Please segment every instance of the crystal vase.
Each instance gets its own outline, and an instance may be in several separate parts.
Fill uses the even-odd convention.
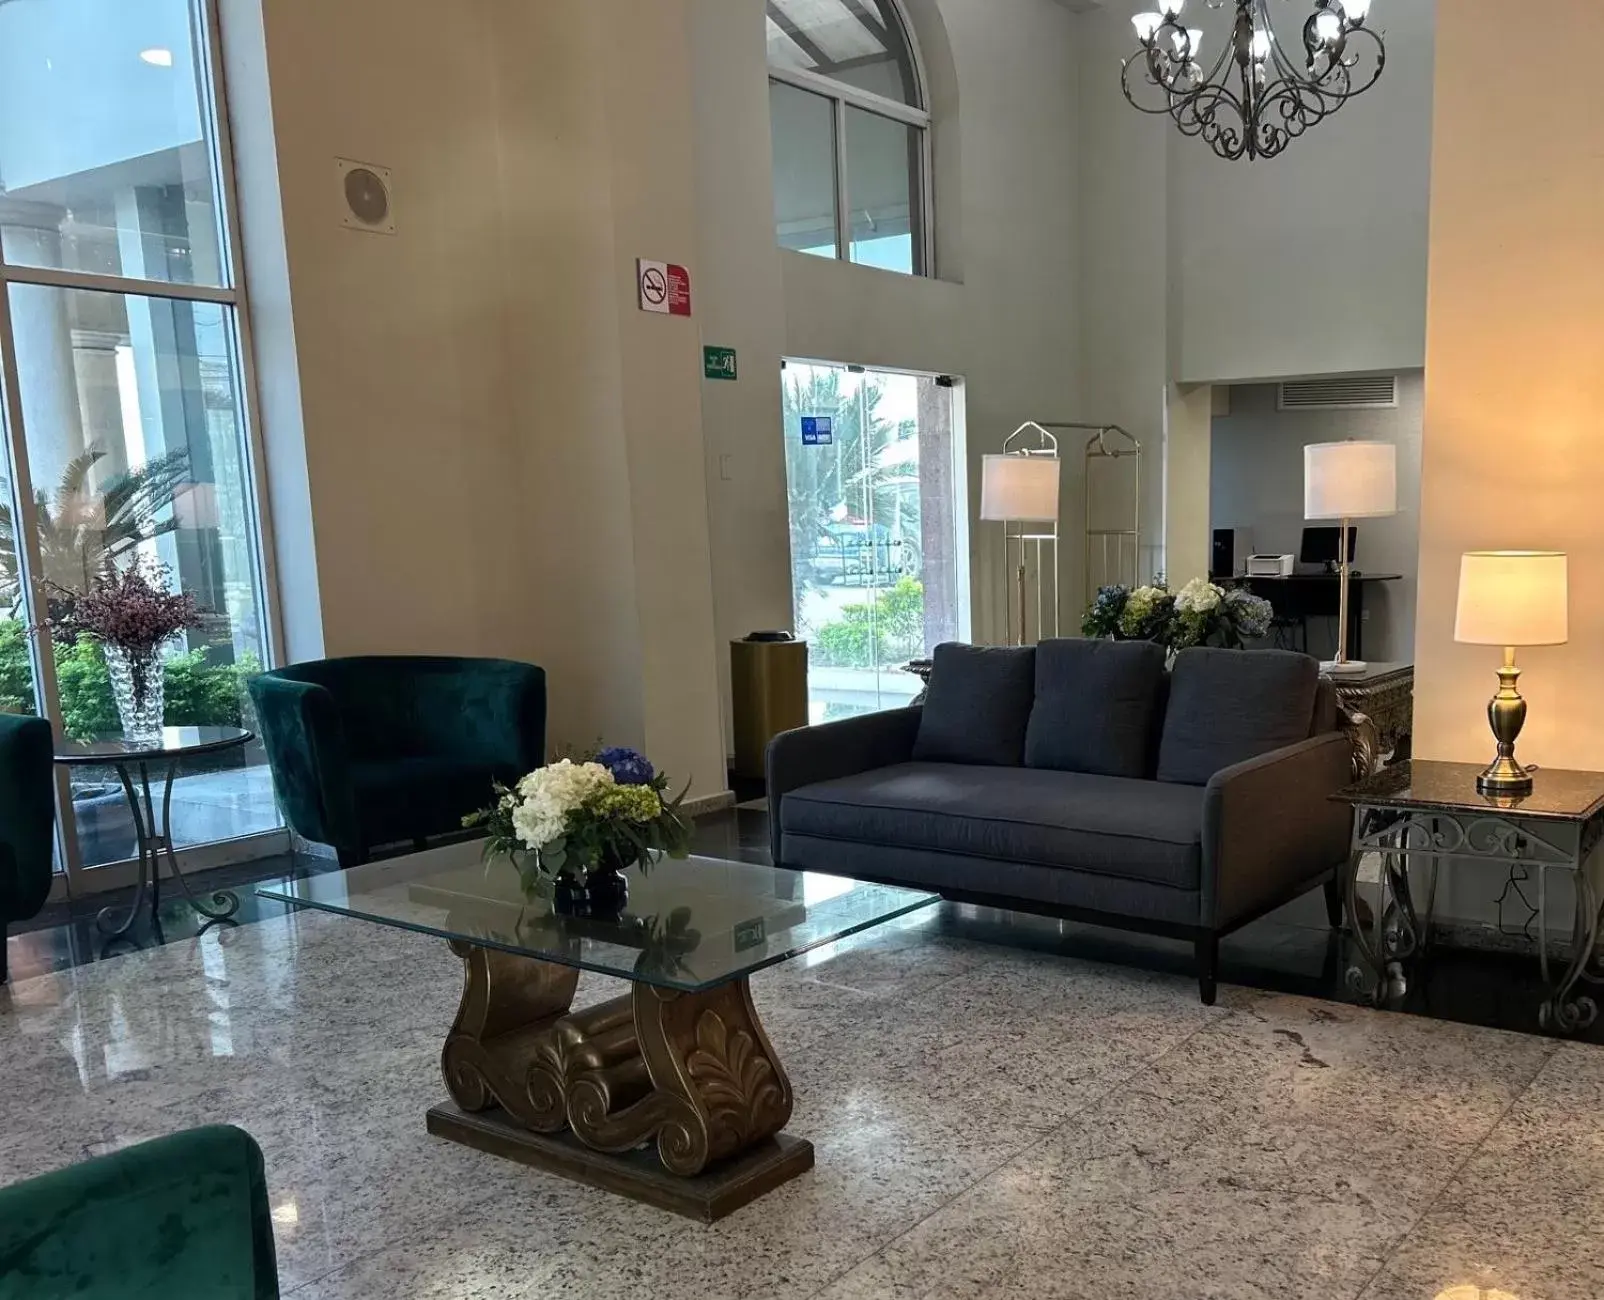
[[[152,743],[160,740],[164,722],[164,672],[160,656],[154,652],[146,654],[131,653],[117,646],[105,644],[103,649],[124,738],[139,743]]]

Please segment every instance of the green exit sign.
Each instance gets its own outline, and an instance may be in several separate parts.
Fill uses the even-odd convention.
[[[709,346],[703,348],[704,354],[704,374],[707,379],[733,381],[738,378],[736,350],[732,348]]]

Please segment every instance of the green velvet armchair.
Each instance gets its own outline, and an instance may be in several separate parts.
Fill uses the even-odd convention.
[[[0,714],[0,984],[7,980],[6,929],[11,922],[25,920],[39,913],[51,887],[55,806],[52,729],[48,721],[32,716]]]
[[[219,1126],[191,1130],[134,1146],[0,1190],[0,1300],[174,1300],[178,1297],[204,1297],[208,1300],[276,1300],[279,1294],[274,1243],[262,1155],[251,1135],[235,1127]]]
[[[544,763],[546,711],[545,673],[540,667],[506,660],[375,656],[312,661],[260,675],[249,683],[278,796],[291,828],[306,839],[334,846],[344,866],[366,861],[377,847],[402,841],[418,845],[430,837],[461,829],[462,816],[489,803],[494,781],[510,782]]]

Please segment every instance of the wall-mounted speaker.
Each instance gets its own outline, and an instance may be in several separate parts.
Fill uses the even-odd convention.
[[[336,158],[341,223],[346,227],[371,233],[394,235],[396,231],[390,170],[386,168],[353,160]]]

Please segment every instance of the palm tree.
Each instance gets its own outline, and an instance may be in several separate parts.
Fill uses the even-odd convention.
[[[175,530],[180,525],[176,513],[157,518],[174,503],[188,478],[189,454],[185,448],[154,458],[144,466],[110,477],[96,493],[89,486],[90,471],[106,453],[90,449],[68,463],[54,494],[40,490],[35,501],[42,568],[39,579],[66,590],[87,590],[94,580],[140,544]],[[15,523],[10,503],[0,500],[0,602],[15,616],[23,602]]]

